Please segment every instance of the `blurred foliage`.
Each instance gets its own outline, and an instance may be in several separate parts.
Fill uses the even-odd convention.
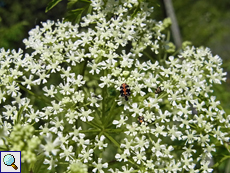
[[[183,40],[191,40],[195,46],[199,46],[203,45],[211,48],[212,52],[221,56],[223,60],[227,60],[230,53],[229,45],[230,33],[229,35],[230,25],[230,10],[229,12],[230,4],[230,0],[223,0],[218,3],[213,0],[208,0],[198,1],[188,0],[183,2],[176,0],[178,1],[174,1],[174,5],[182,36],[183,36]],[[227,70],[230,70],[230,60],[228,63],[223,65]]]
[[[24,29],[28,24],[28,22],[27,21],[23,21],[12,25],[13,26],[7,27],[1,27],[0,30],[0,43],[1,47],[7,48],[11,47],[12,44],[17,43],[18,40],[22,40],[24,37],[23,38]]]
[[[37,25],[39,25],[41,21],[63,19],[66,9],[66,2],[64,1],[55,8],[46,13],[45,12],[46,7],[50,0],[0,0],[0,48],[3,47],[6,49],[16,49],[20,48],[24,49],[24,45],[22,42],[23,38],[28,37],[28,31],[33,28]]]
[[[79,23],[81,18],[85,15],[91,13],[92,9],[90,5],[91,3],[91,1],[89,0],[69,0],[67,4],[67,10],[68,10],[66,15],[65,18],[66,21],[70,21],[74,23]],[[54,0],[50,1],[46,8],[46,12],[50,11],[53,8],[59,3],[64,0]]]

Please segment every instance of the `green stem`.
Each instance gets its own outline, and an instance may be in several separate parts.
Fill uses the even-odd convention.
[[[118,142],[112,137],[107,133],[105,131],[104,134],[113,144],[119,148],[120,148],[120,146]]]
[[[83,133],[87,133],[100,132],[102,130],[98,129],[93,129],[89,130],[81,130],[78,132]]]
[[[126,129],[105,129],[106,132],[113,133],[120,133],[126,131]]]
[[[165,80],[161,77],[163,76],[158,75],[162,82],[163,81]]]
[[[84,78],[84,76],[87,64],[88,59],[87,58],[84,62],[83,67],[81,74]]]
[[[23,86],[19,83],[18,82],[19,87],[30,94],[34,96],[37,96],[34,94],[36,93],[34,93]],[[40,98],[40,96],[38,96],[36,97]]]
[[[180,51],[182,49],[179,49],[175,51],[172,55],[172,56],[176,56]]]
[[[168,41],[169,43],[170,39],[170,34],[171,36],[170,31],[169,29],[167,32],[167,37],[166,41]]]
[[[102,115],[101,119],[103,117],[104,119],[105,115],[105,103],[106,105],[105,100],[105,91],[107,88],[108,87],[104,87],[102,90],[102,99],[103,97],[102,104]],[[105,88],[106,88],[106,89],[105,90]]]
[[[225,160],[230,158],[230,155],[227,155],[223,157],[220,161],[216,163],[213,167],[214,168],[220,165],[220,163],[221,163]]]
[[[93,122],[92,121],[90,122],[85,122],[88,124],[101,131],[101,127]]]
[[[117,99],[114,99],[113,102],[112,106],[107,116],[106,115],[105,123],[105,127],[111,126],[109,125],[108,124],[108,119],[111,120],[115,119],[114,118],[115,115],[116,117],[116,115],[113,110],[114,110],[114,109],[117,104],[116,103],[118,102],[114,101]]]
[[[38,95],[37,95],[31,91],[29,90],[19,83],[18,82],[19,87],[26,92],[27,92],[31,95],[32,95],[37,98],[41,100],[45,101],[45,102],[50,104],[50,102],[49,102],[44,98]]]
[[[166,59],[168,54],[167,55],[167,51],[163,51],[165,52],[163,57],[163,61],[161,62],[165,62]],[[170,38],[170,31],[168,31],[167,34],[166,42],[169,42]]]
[[[158,99],[161,99],[167,96],[169,94],[166,92],[164,92],[158,96]]]
[[[105,117],[105,113],[106,99],[105,98],[107,90],[107,85],[105,85],[105,86],[102,90],[102,99],[103,97],[102,106],[102,117],[104,118]],[[107,76],[107,73],[105,69],[104,72],[104,76]]]
[[[150,56],[147,52],[143,52],[144,56],[145,55],[154,62],[155,60],[154,61],[153,57]]]
[[[140,167],[140,166],[129,159],[127,159],[128,161],[129,162],[134,165],[138,167],[139,169]]]

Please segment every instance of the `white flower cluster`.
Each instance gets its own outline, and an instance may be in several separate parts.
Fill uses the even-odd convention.
[[[217,146],[229,142],[229,135],[226,131],[230,128],[229,122],[230,116],[226,116],[215,97],[210,95],[213,83],[220,83],[226,79],[221,67],[222,61],[218,56],[212,56],[209,49],[188,47],[177,56],[170,56],[164,61],[160,62],[155,59],[160,50],[165,51],[163,44],[165,37],[163,33],[164,25],[149,18],[153,8],[147,8],[147,4],[134,0],[119,1],[109,0],[104,4],[102,0],[92,0],[93,13],[86,16],[80,24],[73,25],[69,22],[56,22],[47,21],[29,32],[29,38],[24,40],[27,49],[33,51],[23,54],[23,50],[11,51],[0,50],[0,109],[1,113],[0,125],[5,131],[4,136],[10,135],[13,126],[20,122],[22,126],[28,124],[35,124],[39,127],[37,135],[46,142],[40,144],[41,151],[45,156],[44,164],[48,164],[48,169],[54,169],[61,162],[69,162],[68,170],[81,163],[86,164],[92,172],[150,172],[211,172],[209,165]],[[122,83],[127,83],[132,91],[128,101],[118,95]],[[144,61],[150,56],[151,60]],[[83,166],[82,170],[86,170],[86,166]],[[139,7],[140,11],[135,14]],[[132,16],[130,11],[134,11]],[[158,88],[159,92],[154,92]]]

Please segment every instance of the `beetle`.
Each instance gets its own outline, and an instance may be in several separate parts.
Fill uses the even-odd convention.
[[[121,96],[125,98],[126,101],[128,101],[128,97],[130,96],[131,92],[129,88],[129,85],[125,84],[127,83],[122,83],[124,84],[121,84],[120,88],[120,92]]]
[[[162,92],[161,87],[159,87],[155,90],[155,94],[160,94]]]
[[[139,116],[137,120],[138,120],[139,124],[142,124],[144,121],[145,123],[144,118],[143,116]]]

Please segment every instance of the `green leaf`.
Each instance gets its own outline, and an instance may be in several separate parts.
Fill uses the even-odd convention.
[[[77,23],[79,23],[81,18],[81,16],[83,12],[85,9],[86,8],[78,8],[80,9],[71,10],[67,16],[66,19],[69,19]]]
[[[87,14],[91,14],[92,12],[92,6],[90,5],[88,9]]]
[[[19,110],[17,116],[15,123],[16,124],[20,124],[21,116],[21,115],[23,111],[26,106],[22,106]]]
[[[69,8],[74,7],[72,6],[78,2],[88,3],[87,4],[87,5],[91,4],[91,1],[89,0],[69,0],[68,4],[67,5],[67,9],[71,9]]]
[[[4,146],[0,146],[0,151],[7,151],[8,149],[8,148]]]
[[[78,0],[69,0],[69,2],[67,4],[67,9],[70,9],[74,4],[78,2]]]
[[[23,162],[25,163],[22,163],[21,168],[21,172],[25,172],[25,173],[29,172],[29,164],[27,162]]]
[[[230,158],[230,156],[228,155],[225,156],[219,161],[214,165],[213,164],[212,168],[215,168],[219,166],[220,164],[221,163],[225,160]]]
[[[75,3],[79,1],[77,0],[69,0],[68,4],[69,3],[73,3],[74,2]]]
[[[78,1],[89,3],[91,3],[91,0],[80,0]]]
[[[48,12],[50,10],[60,2],[63,0],[52,0],[47,6],[45,12]]]
[[[36,160],[34,165],[33,166],[33,170],[32,168],[33,172],[34,173],[40,173],[46,171],[47,173],[47,166],[44,166],[43,162],[45,158],[44,154],[41,154],[37,156],[37,160]]]

